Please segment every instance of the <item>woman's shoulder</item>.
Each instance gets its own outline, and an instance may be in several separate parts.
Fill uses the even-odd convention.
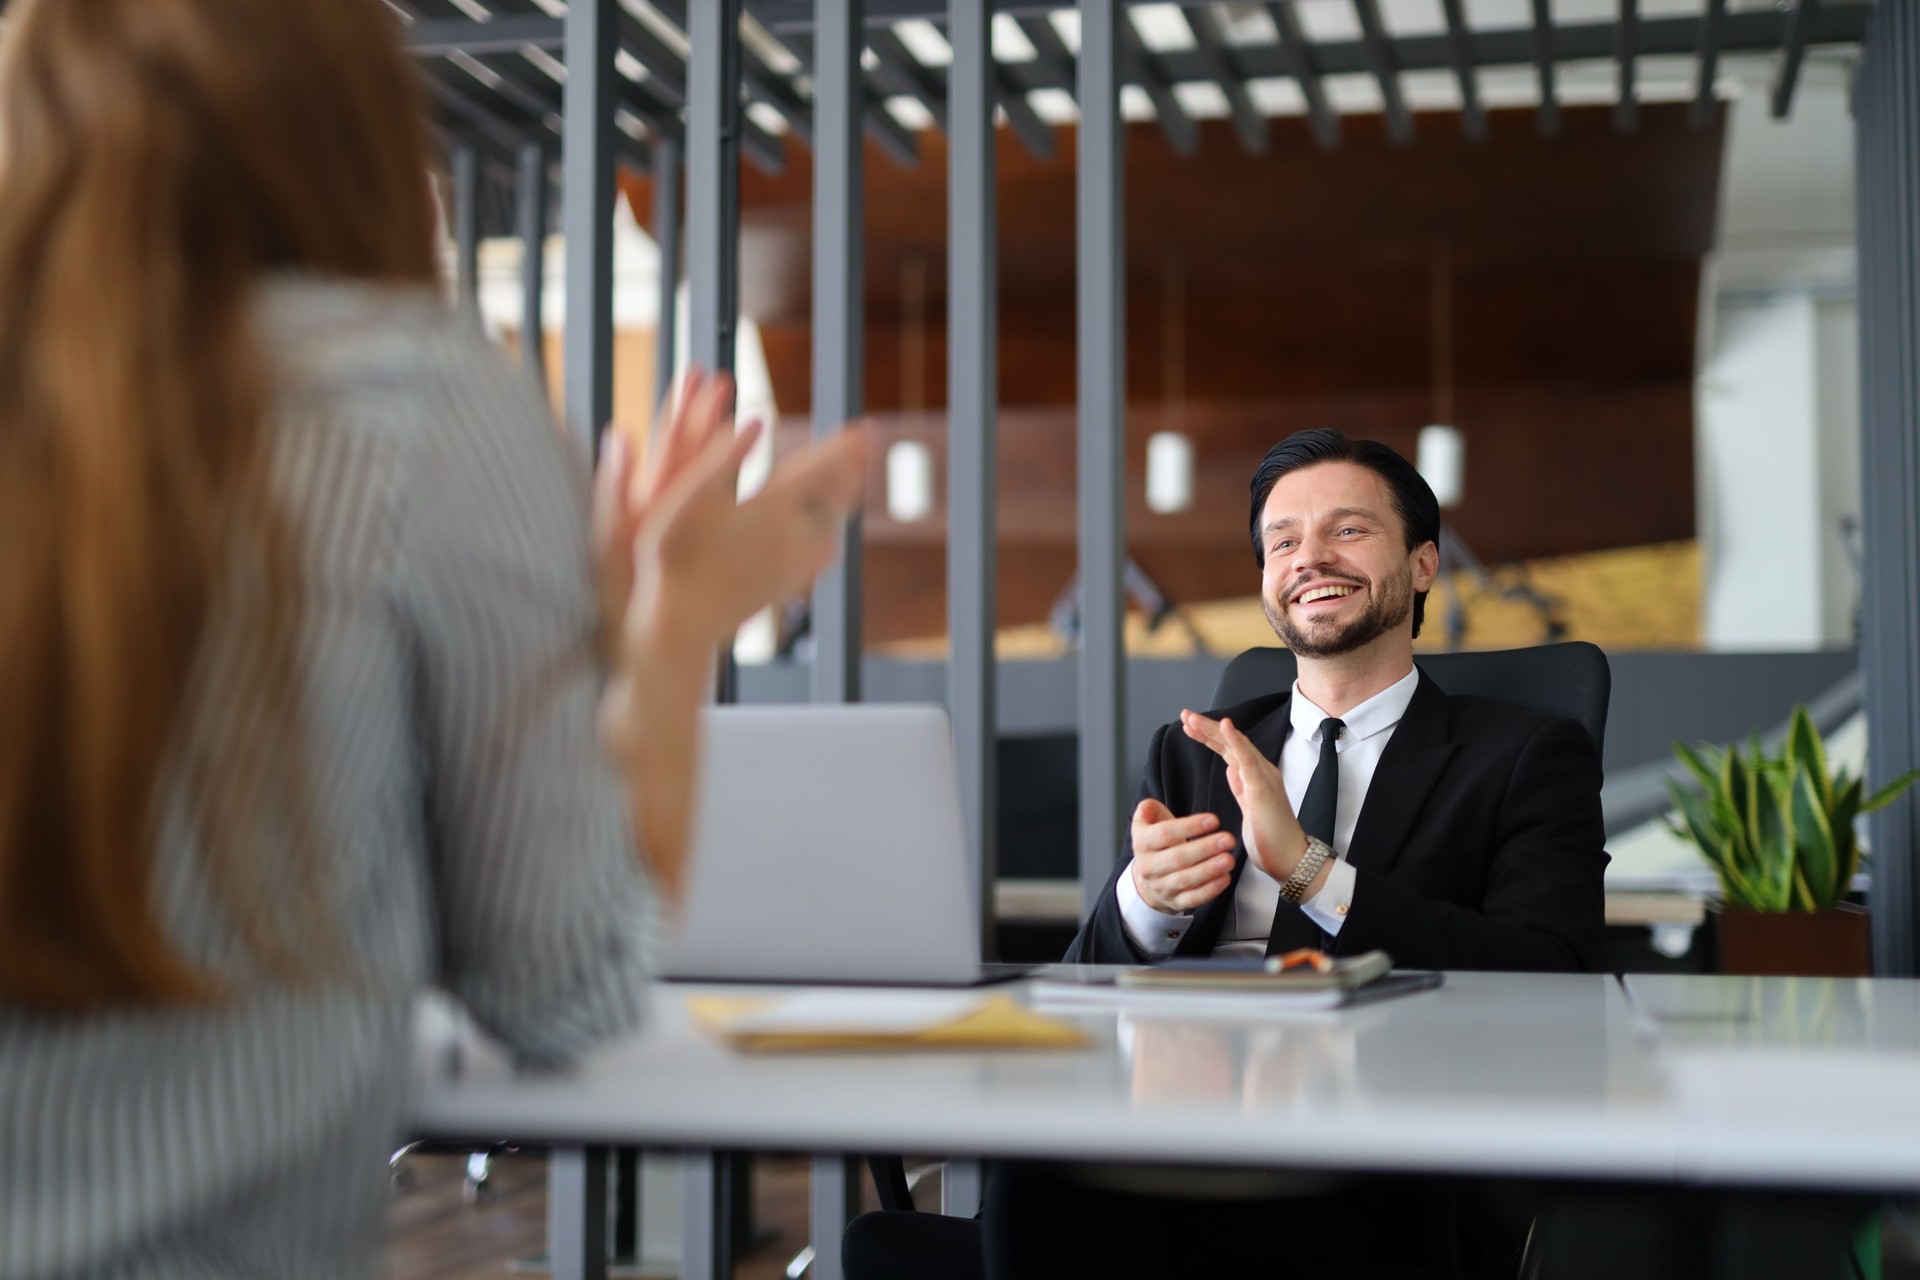
[[[422,285],[399,285],[288,274],[270,277],[260,288],[256,305],[258,331],[276,380],[286,387],[326,387],[334,390],[375,389],[406,385],[417,389],[447,378],[466,379],[479,376],[505,363],[471,319],[456,313],[437,290]]]

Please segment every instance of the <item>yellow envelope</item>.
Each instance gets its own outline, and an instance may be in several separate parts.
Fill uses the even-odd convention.
[[[1077,1048],[1089,1043],[1085,1033],[1070,1023],[1042,1016],[1004,995],[985,997],[947,993],[815,993],[792,997],[687,997],[685,1006],[697,1026],[741,1050],[755,1052],[946,1049],[951,1050]]]

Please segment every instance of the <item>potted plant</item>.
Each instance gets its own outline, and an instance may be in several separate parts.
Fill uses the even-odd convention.
[[[1867,797],[1863,779],[1829,769],[1824,745],[1804,706],[1795,708],[1780,754],[1768,755],[1755,738],[1747,748],[1675,745],[1675,751],[1699,787],[1691,788],[1674,779],[1667,784],[1681,819],[1668,825],[1675,834],[1697,846],[1718,874],[1724,900],[1717,918],[1718,954],[1722,973],[1863,976],[1872,973],[1867,912],[1845,900],[1862,858],[1854,818],[1885,806],[1920,777],[1920,770],[1911,771]]]

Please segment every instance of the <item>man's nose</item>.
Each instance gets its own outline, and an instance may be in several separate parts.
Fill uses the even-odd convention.
[[[1317,534],[1308,533],[1302,535],[1291,556],[1291,564],[1297,572],[1308,570],[1322,566],[1327,563],[1331,542]]]

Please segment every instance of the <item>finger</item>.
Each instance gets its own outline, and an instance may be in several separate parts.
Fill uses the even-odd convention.
[[[1188,712],[1183,712],[1181,724],[1183,730],[1189,738],[1219,755],[1225,756],[1224,744],[1210,721]]]
[[[1162,896],[1170,896],[1202,885],[1231,872],[1233,864],[1232,853],[1208,848],[1205,856],[1190,864],[1158,874],[1149,871],[1146,878]]]
[[[652,451],[654,456],[648,468],[650,478],[656,481],[676,474],[690,455],[689,430],[691,407],[705,380],[705,371],[698,366],[689,366],[677,386],[663,403],[661,410],[662,421],[657,436],[658,447]]]
[[[1136,825],[1131,831],[1136,851],[1155,851],[1171,847],[1210,833],[1218,827],[1218,819],[1213,813],[1203,813],[1184,818],[1168,818],[1157,822]]]
[[[1149,797],[1139,801],[1133,816],[1133,823],[1137,825],[1147,825],[1171,820],[1175,817],[1166,806],[1156,799]]]
[[[1150,880],[1177,873],[1221,855],[1230,856],[1237,842],[1232,834],[1220,833],[1198,838],[1161,849],[1135,853],[1144,873]]]
[[[1180,894],[1173,895],[1169,900],[1177,913],[1186,914],[1216,899],[1227,889],[1231,882],[1231,876],[1227,875],[1216,878],[1199,887]]]
[[[624,499],[631,469],[631,448],[624,433],[617,426],[608,428],[604,431],[600,463],[595,473],[592,512],[596,540],[604,543],[612,538],[619,528],[625,505]]]

